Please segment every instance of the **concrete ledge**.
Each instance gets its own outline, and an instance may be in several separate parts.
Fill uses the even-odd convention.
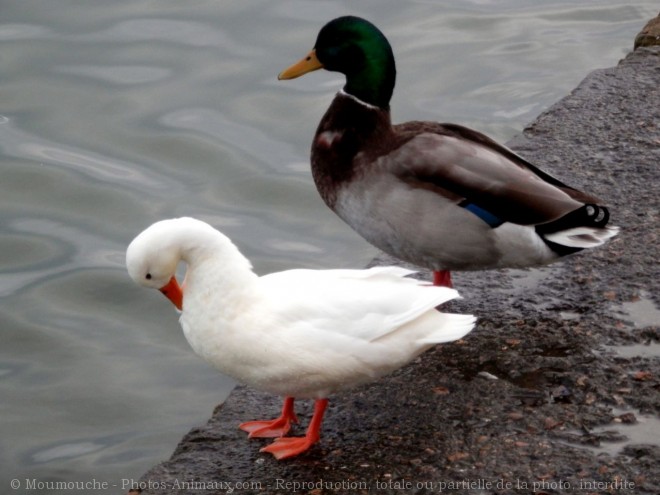
[[[650,20],[635,38],[634,48],[660,45],[660,14],[658,16]]]
[[[207,424],[189,431],[170,459],[154,467],[140,479],[143,494],[286,493],[410,493],[518,494],[523,493],[656,493],[660,482],[659,402],[660,372],[658,323],[660,302],[658,187],[660,181],[660,47],[637,48],[616,67],[592,72],[572,93],[545,112],[509,144],[545,170],[604,199],[612,211],[612,224],[622,226],[622,233],[604,248],[540,269],[455,274],[454,282],[465,298],[450,309],[478,315],[478,328],[462,342],[439,347],[390,377],[331,400],[320,443],[306,455],[283,463],[257,451],[266,441],[250,440],[235,427],[240,421],[277,415],[282,400],[238,386]],[[301,400],[298,407],[304,431],[312,406]]]

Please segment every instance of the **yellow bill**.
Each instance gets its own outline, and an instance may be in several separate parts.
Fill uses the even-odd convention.
[[[278,80],[287,80],[296,78],[310,72],[323,68],[323,64],[318,59],[314,50],[311,50],[306,57],[281,72],[278,76]]]

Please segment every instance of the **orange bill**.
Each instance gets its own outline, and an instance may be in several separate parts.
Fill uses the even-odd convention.
[[[159,289],[175,306],[177,309],[182,310],[183,294],[182,290],[174,276],[173,275],[169,282],[164,286]]]
[[[323,68],[323,64],[318,59],[314,50],[312,49],[306,57],[281,72],[278,76],[278,80],[284,80],[293,79],[313,71]]]

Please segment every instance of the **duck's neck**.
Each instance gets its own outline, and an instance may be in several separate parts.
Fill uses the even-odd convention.
[[[318,126],[316,135],[317,139],[322,133],[330,131],[342,133],[343,141],[342,146],[358,143],[348,143],[345,138],[351,135],[351,139],[358,140],[361,148],[370,147],[375,137],[389,138],[389,133],[393,132],[389,109],[382,108],[364,101],[355,96],[342,90],[338,92],[329,108],[326,112]],[[314,142],[316,146],[323,142]]]
[[[231,305],[230,299],[241,296],[250,289],[258,277],[253,271],[250,263],[227,237],[216,231],[202,233],[203,239],[197,238],[183,244],[181,252],[183,261],[187,264],[187,269],[184,290],[184,311],[188,302],[194,301],[213,304],[220,301],[225,305]]]
[[[338,96],[344,97],[350,99],[368,109],[373,110],[380,110],[383,112],[389,112],[389,108],[382,108],[376,105],[367,102],[348,92],[344,88],[337,93],[337,97]]]
[[[359,58],[360,62],[353,66],[347,66],[342,71],[346,76],[346,82],[343,91],[357,98],[361,101],[385,110],[389,109],[390,102],[394,89],[396,77],[396,70],[394,57],[390,45],[384,37],[373,37],[372,42],[363,46],[362,58]]]
[[[347,82],[343,89],[344,92],[367,104],[386,110],[388,110],[394,87],[394,79],[392,75],[391,80],[389,77],[381,81],[381,83],[375,86],[367,80],[366,84],[362,79],[356,80],[347,79]]]

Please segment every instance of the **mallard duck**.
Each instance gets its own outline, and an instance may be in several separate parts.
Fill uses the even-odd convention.
[[[299,269],[257,276],[248,261],[227,237],[204,222],[190,218],[179,218],[157,222],[138,235],[129,245],[126,254],[126,266],[131,277],[138,285],[161,290],[181,312],[180,322],[187,340],[195,352],[226,375],[255,388],[285,397],[281,416],[273,420],[245,422],[239,426],[252,437],[283,437],[297,420],[294,410],[294,398],[315,399],[314,413],[305,436],[281,438],[261,450],[281,459],[301,454],[319,440],[322,420],[329,396],[347,388],[374,380],[403,366],[434,345],[460,339],[473,329],[474,316],[440,313],[435,307],[459,296],[455,289],[431,287],[407,276],[414,272],[400,267],[377,267],[365,270],[321,270]],[[181,259],[188,265],[184,283],[180,286],[175,276],[176,268]]]
[[[608,227],[609,211],[595,197],[564,184],[483,134],[457,124],[415,121],[391,125],[390,104],[396,73],[394,57],[389,42],[376,26],[362,18],[347,16],[332,20],[320,30],[314,47],[307,56],[281,73],[278,79],[291,79],[321,68],[346,75],[346,84],[336,96],[319,124],[312,144],[311,163],[314,181],[322,198],[331,209],[371,244],[400,259],[434,271],[434,283],[451,286],[450,270],[477,270],[508,267],[525,267],[550,263],[566,255],[601,245],[618,232],[618,227]]]

